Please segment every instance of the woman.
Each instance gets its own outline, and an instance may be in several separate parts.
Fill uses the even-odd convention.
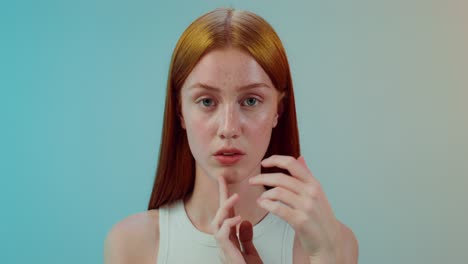
[[[182,35],[174,50],[169,73],[162,140],[155,182],[147,211],[129,217],[116,224],[109,233],[105,245],[105,263],[357,263],[357,242],[351,230],[336,219],[319,184],[300,155],[293,89],[288,61],[280,39],[269,24],[260,17],[250,12],[231,9],[216,9],[195,20]]]

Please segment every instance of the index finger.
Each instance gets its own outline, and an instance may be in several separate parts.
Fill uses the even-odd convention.
[[[228,191],[226,181],[224,177],[222,176],[221,175],[218,179],[219,191],[219,207],[222,207],[223,205],[229,197],[228,196]],[[234,217],[235,213],[234,207],[231,207],[228,211],[228,216],[230,217]]]
[[[219,176],[221,177],[218,177],[219,195],[219,206],[221,207],[228,198],[228,194],[226,182],[223,176]]]

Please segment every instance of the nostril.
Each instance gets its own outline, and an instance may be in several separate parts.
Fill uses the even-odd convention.
[[[221,139],[230,138],[234,138],[234,139],[239,137],[239,135],[238,130],[222,130],[224,131],[220,131],[219,135]]]

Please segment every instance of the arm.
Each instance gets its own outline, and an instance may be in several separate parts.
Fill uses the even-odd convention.
[[[342,248],[343,256],[341,260],[341,263],[348,264],[357,264],[358,262],[358,257],[359,251],[358,242],[356,237],[352,230],[346,226],[347,225],[342,224],[343,243]]]
[[[106,238],[104,244],[104,264],[118,264],[131,263],[126,252],[126,248],[124,236],[122,233],[122,231],[115,227],[109,232]]]
[[[148,263],[156,263],[159,245],[159,214],[158,210],[151,210],[129,216],[116,224],[114,226],[109,232],[104,243],[104,264],[128,264],[139,263],[143,264]]]
[[[341,229],[339,243],[338,242],[339,247],[334,254],[326,255],[311,257],[309,259],[309,264],[324,264],[328,263],[349,264],[358,264],[358,252],[359,254],[358,242],[352,230],[342,223],[340,222]]]

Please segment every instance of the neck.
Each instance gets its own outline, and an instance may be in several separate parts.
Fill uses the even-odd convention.
[[[208,176],[197,169],[195,179],[195,184],[193,192],[184,202],[186,212],[192,223],[197,229],[203,232],[211,234],[211,222],[214,218],[219,207],[219,189],[217,181]],[[258,223],[267,215],[267,211],[257,205],[256,201],[265,190],[264,186],[253,186],[248,183],[249,176],[240,182],[230,183],[227,184],[228,192],[228,198],[235,193],[239,194],[239,198],[234,207],[234,214],[241,216],[243,221],[245,220],[250,221],[254,226]],[[258,173],[260,173],[260,169],[258,169]]]

